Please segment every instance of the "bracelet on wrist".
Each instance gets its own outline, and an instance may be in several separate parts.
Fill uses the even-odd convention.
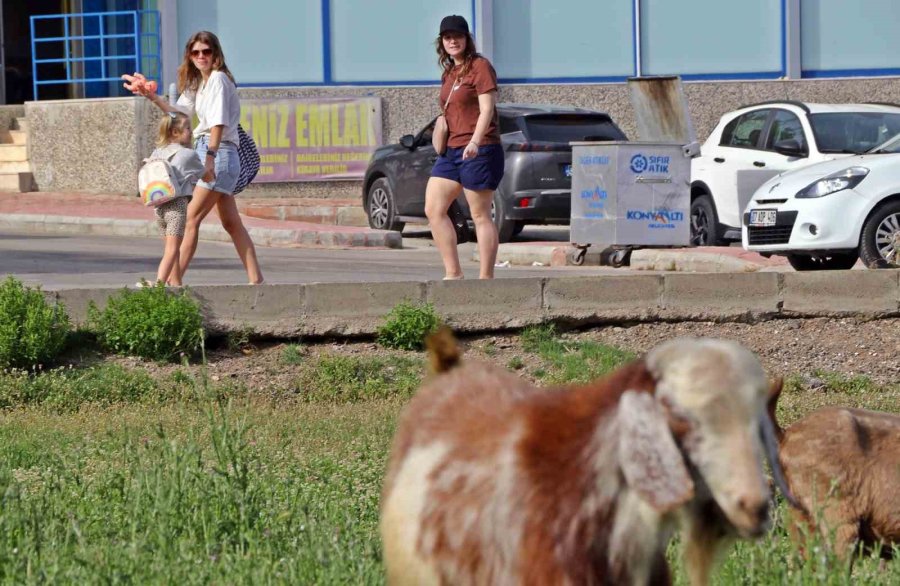
[[[208,149],[206,152],[206,156],[208,157],[215,158],[217,154],[217,151],[213,149]]]

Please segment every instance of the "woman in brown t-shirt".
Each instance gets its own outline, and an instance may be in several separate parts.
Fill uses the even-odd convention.
[[[463,189],[475,225],[480,261],[480,279],[493,278],[498,246],[498,234],[491,217],[491,205],[494,192],[500,184],[504,170],[504,153],[501,145],[495,106],[497,89],[496,74],[490,62],[478,54],[464,17],[453,15],[442,20],[436,45],[440,65],[443,71],[439,105],[444,111],[449,130],[447,149],[435,162],[426,190],[425,210],[434,240],[440,252],[445,269],[445,279],[462,279],[463,275],[458,256],[456,233],[448,214],[449,207]]]

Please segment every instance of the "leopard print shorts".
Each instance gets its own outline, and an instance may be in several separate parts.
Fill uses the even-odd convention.
[[[185,232],[186,216],[188,204],[190,198],[186,197],[179,197],[176,199],[154,208],[157,219],[157,224],[162,234],[169,236],[183,237]]]

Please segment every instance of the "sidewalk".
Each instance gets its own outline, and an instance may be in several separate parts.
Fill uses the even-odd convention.
[[[628,267],[635,270],[732,273],[792,270],[786,258],[779,256],[766,258],[754,252],[749,252],[738,246],[638,249],[632,251]],[[550,266],[569,266],[579,264],[575,262],[577,249],[569,244],[561,242],[520,242],[501,244],[498,253],[497,262],[515,265]],[[601,259],[601,249],[587,248],[582,263],[587,266],[607,265],[606,260]],[[472,256],[473,262],[478,260],[477,247]]]
[[[0,229],[59,233],[159,237],[153,210],[144,206],[137,197],[95,194],[30,192],[26,193],[0,193]],[[375,230],[360,226],[332,225],[316,222],[274,219],[270,217],[249,217],[242,212],[242,219],[256,245],[280,247],[317,247],[336,248],[361,247],[402,248],[401,233]],[[230,241],[230,237],[221,226],[214,211],[201,227],[200,240]],[[240,200],[239,208],[253,207],[253,199]]]

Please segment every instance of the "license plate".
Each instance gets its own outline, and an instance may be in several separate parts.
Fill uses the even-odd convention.
[[[772,226],[776,224],[777,210],[751,210],[749,222],[751,226]]]
[[[570,178],[572,177],[572,165],[570,164],[567,164],[563,165],[563,172],[565,177]]]

